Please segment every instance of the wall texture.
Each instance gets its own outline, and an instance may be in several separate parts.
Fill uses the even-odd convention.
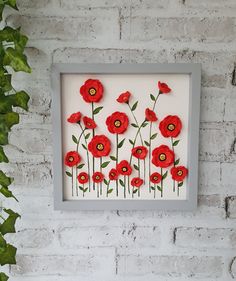
[[[151,281],[194,280],[208,281],[217,280],[233,280],[236,276],[236,123],[236,0],[230,0],[52,0],[19,0],[20,15],[12,14],[7,15],[7,21],[16,26],[21,25],[24,32],[30,36],[27,52],[33,71],[32,76],[16,74],[16,87],[23,87],[31,93],[30,113],[21,113],[22,124],[15,128],[10,137],[10,144],[7,149],[11,162],[7,167],[9,174],[15,176],[15,192],[21,204],[12,203],[23,216],[18,225],[18,234],[11,238],[18,246],[18,265],[10,268],[11,281],[89,281],[96,280],[139,281],[147,279]],[[113,62],[117,63],[196,62],[202,63],[202,84],[200,140],[199,209],[194,213],[142,211],[92,212],[57,212],[53,211],[52,184],[52,137],[50,76],[52,62]]]

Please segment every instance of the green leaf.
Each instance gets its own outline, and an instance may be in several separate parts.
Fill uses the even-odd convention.
[[[179,164],[180,160],[181,159],[176,159],[178,160],[175,160],[174,164],[175,166]]]
[[[149,147],[150,146],[149,142],[145,141],[144,142],[146,145],[147,146]]]
[[[4,8],[4,4],[0,4],[0,21],[2,21],[2,15]]]
[[[79,186],[79,188],[81,191],[85,191],[84,190],[82,186]]]
[[[134,145],[134,143],[130,138],[129,140],[130,144],[133,145]]]
[[[6,249],[0,256],[0,265],[2,266],[6,264],[16,264],[16,258],[15,260],[16,252],[17,249],[13,246],[9,244],[7,244]]]
[[[160,186],[157,186],[157,188],[161,193],[162,189]]]
[[[13,195],[13,194],[8,188],[3,186],[0,190],[0,194],[1,193],[7,198],[13,198],[18,202],[17,198]]]
[[[90,133],[89,133],[85,135],[85,138],[86,140],[90,137]]]
[[[86,188],[85,187],[84,192],[87,192],[88,188]]]
[[[6,127],[4,128],[4,127],[2,128],[4,131],[7,127],[8,129],[9,132],[11,128],[14,125],[19,123],[19,114],[15,112],[8,112],[10,113],[0,114],[0,123],[1,125],[5,125]],[[1,130],[1,127],[0,129]]]
[[[11,27],[7,26],[0,30],[0,41],[5,41],[9,43],[14,43],[15,47],[15,49],[19,51],[19,52],[23,52],[28,40],[27,36],[26,36],[22,34],[21,35],[20,28],[14,29]]]
[[[0,163],[3,162],[8,163],[9,161],[4,151],[2,146],[0,146]]]
[[[136,170],[139,171],[139,167],[135,164],[133,165]]]
[[[167,177],[168,171],[167,171],[163,174],[162,178],[163,180]]]
[[[108,194],[112,193],[113,189],[109,189],[107,192]]]
[[[82,147],[86,150],[87,150],[86,146],[83,144],[82,143]]]
[[[121,148],[123,145],[125,141],[125,137],[120,143],[119,141],[118,148]]]
[[[73,135],[72,134],[72,138],[73,142],[77,144],[78,142],[77,138]]]
[[[110,156],[110,159],[114,161],[116,161],[117,160],[115,156]]]
[[[138,101],[134,103],[131,109],[133,111],[135,111],[136,107],[137,109]]]
[[[138,189],[135,189],[133,192],[134,194],[137,193]]]
[[[83,163],[79,165],[78,164],[77,169],[79,169],[84,168],[82,167],[86,164]]]
[[[109,184],[107,180],[105,179],[104,178],[104,182],[107,186]]]
[[[3,236],[4,235],[0,234],[0,256],[2,252],[3,253],[6,249],[6,245],[7,245],[6,241]]]
[[[174,140],[173,146],[177,146],[180,140],[176,140],[175,142]]]
[[[119,180],[120,185],[124,187],[125,186],[124,182],[120,179]]]
[[[72,177],[72,174],[70,172],[66,171],[66,175],[70,177]]]
[[[5,273],[1,272],[0,275],[0,281],[7,281],[9,278]]]
[[[154,140],[158,134],[156,133],[151,136],[151,140]]]
[[[28,94],[24,91],[20,91],[15,94],[8,97],[11,99],[12,103],[12,105],[16,107],[20,107],[25,110],[28,111],[28,102],[30,98]]]
[[[181,187],[183,184],[183,182],[179,182],[178,185],[178,187]]]
[[[6,187],[10,185],[13,181],[13,178],[7,177],[4,172],[0,170],[0,185]]]
[[[107,162],[103,162],[101,165],[101,168],[105,168],[109,165],[110,161],[105,161]]]
[[[138,128],[138,125],[134,123],[131,123],[131,126],[135,127],[133,128]]]
[[[150,94],[150,97],[152,101],[155,101],[155,99],[154,95]]]
[[[155,187],[153,186],[150,187],[152,188],[150,189],[155,190]]]
[[[146,121],[142,123],[142,127],[146,127],[148,125],[148,121],[147,123]]]
[[[95,115],[99,113],[103,108],[102,106],[100,107],[96,107],[98,108],[94,109],[93,114]]]
[[[0,128],[0,145],[4,145],[8,144],[8,132],[4,131],[2,131],[2,133]],[[1,123],[0,126],[1,127]]]
[[[14,212],[10,209],[3,209],[5,210],[3,211],[9,215],[7,219],[0,225],[0,232],[4,235],[8,233],[15,233],[15,224],[16,220],[21,216],[19,214]]]
[[[2,71],[0,71],[0,86],[4,92],[7,92],[11,90],[12,89],[11,80],[11,75],[9,74],[4,74],[4,72]]]
[[[5,54],[3,60],[3,64],[6,65],[11,66],[16,72],[21,71],[28,72],[26,73],[31,73],[31,69],[27,62],[27,57],[19,51],[10,47],[6,49]]]

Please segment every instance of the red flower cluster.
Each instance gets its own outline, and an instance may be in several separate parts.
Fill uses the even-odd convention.
[[[95,172],[92,177],[92,178],[95,183],[99,183],[103,181],[104,179],[104,175],[100,172]]]
[[[138,177],[136,177],[131,180],[131,185],[138,188],[142,185],[144,181],[142,181],[144,180]]]
[[[78,181],[80,184],[84,184],[88,182],[89,178],[88,174],[85,172],[81,172],[77,177]]]
[[[145,117],[147,121],[154,122],[158,120],[158,119],[154,111],[148,108],[145,110]]]
[[[122,103],[128,103],[129,101],[129,97],[130,99],[131,94],[128,90],[127,92],[125,92],[121,94],[120,95],[117,99],[117,102]]]
[[[71,151],[67,153],[65,157],[65,160],[64,161],[66,166],[72,167],[78,164],[81,160],[81,158],[79,154],[75,151]]]
[[[169,147],[165,145],[161,145],[153,150],[152,155],[152,162],[155,166],[163,168],[166,168],[173,164],[174,160],[174,153]]]
[[[168,137],[172,137],[174,138],[178,136],[182,128],[182,123],[179,117],[174,115],[175,116],[169,115],[162,120],[159,125],[159,128],[163,136],[167,138]]]
[[[131,175],[132,171],[132,169],[128,161],[126,160],[122,160],[117,166],[117,170],[119,174],[123,175],[127,175],[127,176]]]
[[[142,146],[136,146],[138,147],[134,147],[132,150],[132,155],[137,158],[140,159],[145,159],[147,155],[148,151],[146,147]]]
[[[170,92],[171,90],[167,84],[165,83],[163,83],[159,81],[158,83],[158,87],[161,93],[166,94]]]
[[[97,158],[101,157],[106,156],[110,153],[111,148],[111,144],[109,139],[104,135],[97,135],[92,138],[93,139],[89,142],[88,146],[88,150],[92,153],[93,156]]]
[[[74,113],[70,115],[71,116],[67,118],[67,121],[71,123],[79,123],[81,119],[82,114],[79,112],[75,113]]]
[[[172,167],[171,169],[171,173],[173,180],[178,181],[176,182],[180,182],[183,181],[188,174],[188,169],[183,166],[175,166],[177,167]]]
[[[127,115],[125,113],[121,112],[114,112],[113,114],[109,116],[106,120],[106,124],[110,133],[115,134],[120,134],[124,133],[127,129],[129,124],[129,120]]]
[[[83,121],[86,128],[89,129],[95,129],[97,126],[94,120],[90,118],[85,116],[84,118],[83,116]]]
[[[80,89],[80,93],[82,96],[85,102],[91,103],[94,102],[98,102],[102,99],[103,95],[103,91],[104,91],[102,83],[98,80],[94,79],[87,79],[89,80],[85,81],[84,85],[82,85]]]

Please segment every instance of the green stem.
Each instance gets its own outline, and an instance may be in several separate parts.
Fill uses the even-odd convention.
[[[109,179],[107,186],[106,198],[107,196],[108,198],[108,193],[110,182],[110,181]]]
[[[134,196],[134,185],[132,188],[132,199]]]
[[[129,103],[127,103],[133,117],[137,126],[139,127],[139,124],[136,117],[135,116],[131,108]],[[144,144],[141,132],[139,132],[140,140],[142,144],[143,146]]]
[[[99,184],[97,182],[97,198],[99,198]]]
[[[84,183],[82,187],[83,187],[83,198],[85,193],[84,191]]]
[[[151,141],[152,129],[152,122],[150,122],[149,135],[149,151],[148,153],[149,157],[148,155],[149,159],[149,192],[151,192],[151,184],[150,180],[151,170],[151,146],[152,148],[151,144],[152,140]]]
[[[174,168],[175,166],[175,154],[173,142],[173,137],[171,137],[171,141],[172,149],[174,153]],[[173,178],[173,192],[175,192],[175,181]]]
[[[126,198],[126,177],[124,175],[124,198]]]
[[[100,171],[102,174],[102,157],[100,157]],[[100,184],[100,195],[102,195],[102,181]]]
[[[163,197],[163,179],[162,178],[163,174],[163,170],[161,167],[161,197]]]
[[[74,195],[74,191],[73,188],[74,190],[73,181],[74,177],[73,172],[73,166],[72,168],[72,198]]]
[[[139,171],[138,169],[139,179],[140,177],[140,159],[138,159],[138,165]],[[138,197],[140,197],[140,187],[138,190]]]
[[[93,168],[92,166],[93,171],[93,175],[95,171],[95,159],[93,155],[92,160],[92,164]],[[94,122],[94,112],[93,114],[94,110],[94,104],[93,101],[91,105],[92,109],[92,119]],[[92,129],[92,135],[94,138],[95,134],[95,129]],[[95,190],[95,183],[93,183],[93,190]]]
[[[119,142],[118,138],[118,134],[116,134],[116,167],[118,164],[118,140]],[[118,198],[118,180],[116,180],[116,194]]]
[[[84,133],[84,132],[86,129],[87,128],[82,129],[81,125],[79,124],[82,131],[78,139],[76,147],[76,152],[78,153],[80,141],[81,141],[81,138]],[[76,189],[78,189],[78,183],[77,179],[78,173],[77,166],[76,169]]]
[[[154,198],[156,198],[156,184],[154,184]]]

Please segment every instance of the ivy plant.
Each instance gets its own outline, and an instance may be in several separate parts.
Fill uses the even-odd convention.
[[[16,0],[0,0],[0,51],[0,164],[9,162],[8,158],[4,151],[4,146],[8,144],[9,133],[14,125],[19,123],[19,114],[13,110],[17,107],[21,108],[24,110],[28,110],[29,95],[23,90],[17,91],[12,85],[12,79],[15,72],[21,71],[30,73],[31,69],[27,62],[27,58],[24,53],[24,51],[28,38],[22,34],[20,28],[12,28],[5,23],[2,16],[5,8],[9,7],[18,10]],[[6,205],[1,208],[0,221],[0,266],[16,264],[16,254],[17,248],[6,241],[5,235],[9,233],[16,233],[15,224],[20,215],[7,207]],[[17,200],[10,188],[14,178],[8,177],[0,168],[0,201],[3,201],[7,206],[7,199]],[[0,271],[0,281],[6,281],[9,277],[4,273]]]

